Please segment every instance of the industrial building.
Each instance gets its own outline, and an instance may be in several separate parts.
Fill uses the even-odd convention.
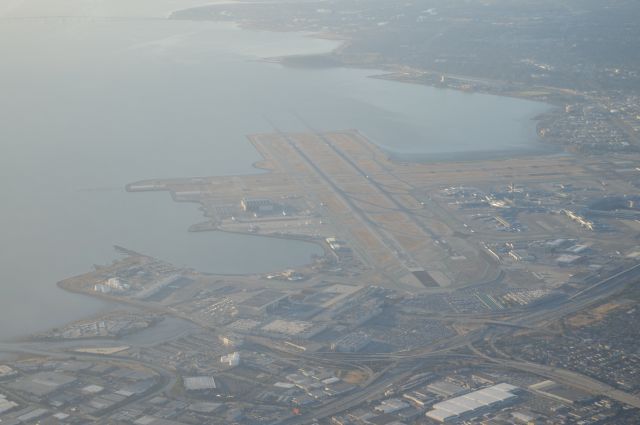
[[[331,249],[336,252],[342,252],[349,251],[349,249],[346,245],[345,242],[341,241],[334,237],[330,237],[325,239],[325,240]]]
[[[509,384],[503,383],[479,390],[438,403],[434,404],[432,410],[426,413],[426,416],[441,423],[447,423],[456,421],[470,416],[487,412],[489,409],[503,406],[510,402],[514,401],[517,397],[516,393],[520,388]]]
[[[58,390],[69,386],[77,381],[75,377],[67,374],[55,372],[40,372],[30,376],[25,376],[7,385],[11,389],[33,396],[40,397],[44,397]]]
[[[6,396],[0,393],[0,414],[7,412],[17,407],[18,407],[18,403],[8,400]]]
[[[349,334],[345,335],[337,340],[331,344],[331,349],[338,352],[353,353],[357,352],[361,350],[371,342],[371,338],[367,334],[363,332],[354,332]]]
[[[469,390],[451,382],[447,381],[439,381],[430,384],[427,386],[427,390],[432,393],[438,395],[442,397],[450,397],[459,395],[464,393]]]
[[[401,400],[397,399],[390,399],[382,401],[378,406],[377,405],[374,409],[379,412],[387,414],[396,412],[403,409],[409,408],[410,406],[409,404]]]
[[[219,335],[219,339],[222,344],[226,347],[239,347],[243,345],[244,341],[244,337],[238,334],[233,333],[229,333],[224,335]]]
[[[167,288],[173,288],[186,285],[192,282],[192,280],[188,278],[182,276],[178,274],[174,274],[161,279],[147,286],[136,294],[135,294],[134,298],[143,300],[150,299],[159,293]]]
[[[259,213],[270,213],[274,211],[274,206],[273,202],[268,199],[258,198],[243,198],[240,203],[241,207],[244,212]]]
[[[237,351],[233,353],[227,355],[221,356],[220,361],[221,363],[225,363],[232,367],[238,366],[240,363],[240,355]]]
[[[288,294],[283,292],[269,289],[261,291],[240,303],[239,306],[241,312],[246,314],[261,315],[266,313],[271,308],[275,306],[282,301],[288,298]]]
[[[577,255],[564,254],[556,258],[556,263],[560,266],[566,267],[569,266],[577,264],[582,261],[584,257]]]
[[[17,373],[14,369],[6,365],[0,365],[0,379],[15,376]]]
[[[122,293],[127,291],[130,289],[130,285],[126,283],[121,282],[118,278],[113,277],[108,279],[103,283],[101,283],[94,285],[94,291],[102,293],[111,293],[113,292],[118,293]]]
[[[217,387],[214,377],[208,376],[197,376],[193,377],[187,377],[183,378],[184,388],[189,391],[206,391],[216,389]]]
[[[310,322],[303,321],[289,320],[276,319],[261,328],[264,333],[274,336],[293,336],[302,339],[307,339],[312,337],[324,330],[327,326],[319,324],[314,324]]]

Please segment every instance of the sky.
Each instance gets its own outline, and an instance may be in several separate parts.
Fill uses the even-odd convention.
[[[152,17],[159,18],[166,17],[172,11],[185,8],[216,3],[229,3],[230,0],[97,0],[1,0],[0,5],[0,17],[7,18],[57,16],[121,17]]]

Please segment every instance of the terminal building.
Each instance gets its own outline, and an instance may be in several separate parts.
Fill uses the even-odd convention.
[[[496,385],[479,390],[441,402],[434,404],[433,409],[425,414],[429,418],[442,423],[451,423],[480,414],[484,414],[494,408],[498,408],[506,405],[514,401],[517,397],[518,387],[504,383]]]

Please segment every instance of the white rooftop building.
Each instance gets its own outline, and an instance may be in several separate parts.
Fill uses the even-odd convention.
[[[210,376],[198,376],[194,377],[185,377],[183,380],[185,389],[189,391],[204,391],[218,388],[217,387],[214,378]]]
[[[17,372],[13,369],[10,367],[6,365],[0,365],[0,378],[3,378],[13,376],[17,374]]]
[[[409,404],[399,399],[389,399],[383,401],[374,409],[378,411],[387,414],[391,413],[410,407]]]
[[[501,406],[517,398],[516,392],[520,389],[510,384],[503,383],[475,391],[461,396],[455,397],[433,405],[433,409],[425,414],[427,417],[443,423],[450,422],[475,414],[483,413],[491,408]]]
[[[6,396],[2,394],[0,394],[0,414],[7,412],[19,406],[18,405],[17,403],[9,400],[7,400]]]
[[[240,363],[240,355],[237,351],[233,353],[229,354],[221,357],[220,359],[221,363],[227,363],[229,366],[234,367],[239,365]]]
[[[101,283],[94,285],[94,291],[102,293],[113,293],[111,292],[120,293],[125,292],[130,289],[130,285],[121,281],[117,277],[112,277]]]

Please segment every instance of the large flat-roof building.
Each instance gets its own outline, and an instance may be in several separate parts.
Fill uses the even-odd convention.
[[[446,423],[453,422],[476,414],[480,414],[487,411],[491,408],[495,408],[506,404],[513,401],[517,398],[516,392],[519,391],[519,387],[504,383],[496,385],[479,390],[438,403],[434,404],[432,410],[426,413],[426,416],[439,422]]]
[[[345,335],[335,341],[331,345],[331,349],[338,352],[353,353],[357,352],[361,350],[371,342],[371,338],[365,333],[360,331]]]
[[[265,313],[269,309],[285,299],[288,298],[288,294],[276,290],[266,289],[261,291],[247,299],[243,301],[239,304],[240,311],[246,314],[251,314],[260,315]]]
[[[18,403],[8,400],[6,396],[0,393],[0,414],[2,414],[11,410],[17,407],[18,407]]]
[[[214,377],[208,376],[195,376],[191,377],[184,377],[183,380],[184,386],[187,391],[206,391],[216,389],[217,387]]]
[[[261,213],[270,213],[274,211],[275,207],[272,201],[268,199],[260,198],[243,198],[241,201],[241,207],[244,212]]]
[[[40,372],[33,375],[22,377],[15,381],[7,385],[11,389],[39,397],[45,397],[54,392],[62,388],[69,386],[77,381],[75,377],[63,373],[53,372]]]
[[[445,381],[440,381],[429,384],[427,387],[427,390],[432,393],[436,394],[442,397],[450,397],[459,395],[470,390],[464,388],[451,382]]]

